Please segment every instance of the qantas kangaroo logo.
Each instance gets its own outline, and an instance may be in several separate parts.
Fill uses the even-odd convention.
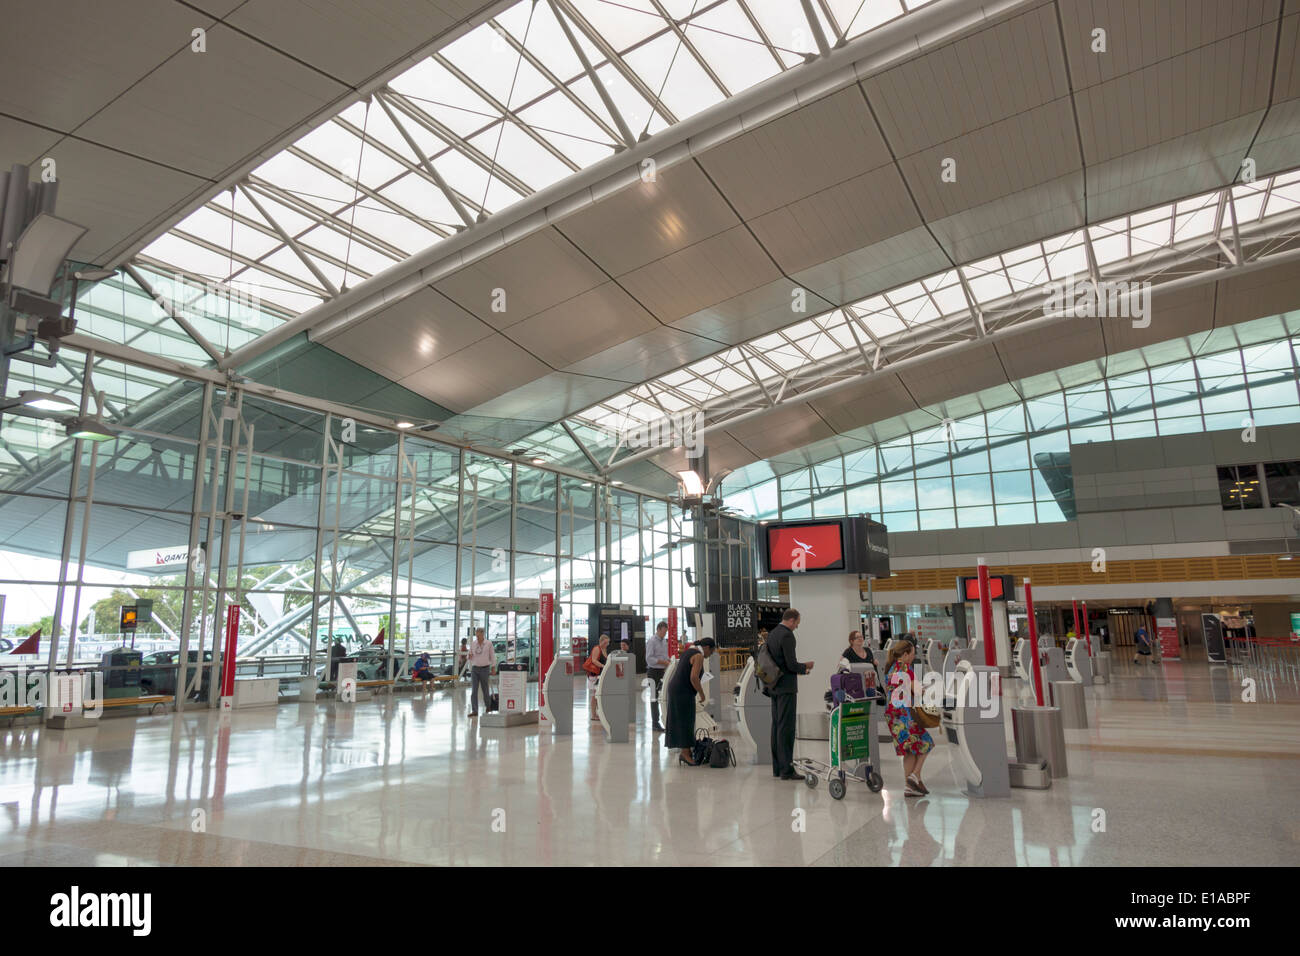
[[[814,550],[811,546],[797,539],[793,539],[795,542],[807,555],[816,557]]]

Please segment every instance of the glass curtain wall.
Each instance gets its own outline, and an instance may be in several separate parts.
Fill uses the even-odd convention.
[[[879,516],[892,532],[1065,521],[1074,518],[1069,461],[1069,445],[1158,436],[1300,422],[1300,338],[1282,339],[1110,375],[1100,380],[952,420],[934,412],[932,424],[878,444],[774,476],[770,463],[747,466],[738,477],[750,486],[727,490],[724,506],[757,519],[797,519],[861,513]]]
[[[239,671],[302,674],[310,651],[322,656],[336,639],[351,654],[381,656],[374,643],[381,633],[400,659],[429,650],[442,669],[453,667],[455,648],[474,621],[468,598],[534,598],[553,591],[561,621],[557,650],[568,652],[572,635],[585,636],[587,605],[601,600],[627,603],[656,618],[694,601],[680,559],[689,529],[668,501],[401,431],[372,427],[316,410],[195,381],[176,379],[161,384],[165,397],[144,414],[114,415],[128,424],[106,442],[72,441],[54,421],[5,414],[0,421],[0,441],[20,430],[26,451],[0,482],[0,592],[7,597],[0,649],[7,650],[40,629],[40,655],[25,659],[27,665],[88,665],[125,643],[175,672],[181,643],[210,663],[223,647],[228,606],[239,604]],[[115,377],[129,409],[133,368],[96,358],[93,381]],[[152,600],[152,618],[130,633],[120,630],[120,607]],[[79,398],[85,358],[66,351],[69,397]],[[140,402],[149,401],[161,385],[151,374],[140,388]],[[61,630],[57,661],[48,661],[56,616]]]

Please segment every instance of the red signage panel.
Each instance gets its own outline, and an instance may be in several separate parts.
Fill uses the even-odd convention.
[[[843,526],[839,521],[801,525],[784,525],[767,528],[771,573],[797,573],[801,571],[842,570],[845,566],[843,534]]]

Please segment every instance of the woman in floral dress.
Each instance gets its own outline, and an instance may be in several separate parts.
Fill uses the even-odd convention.
[[[912,666],[916,652],[915,644],[899,638],[890,645],[886,665],[886,682],[891,691],[885,714],[895,745],[896,753],[902,757],[906,783],[904,796],[922,796],[929,792],[921,780],[921,768],[934,744],[928,732],[915,721],[912,715],[912,705],[921,703],[921,688],[915,679]]]

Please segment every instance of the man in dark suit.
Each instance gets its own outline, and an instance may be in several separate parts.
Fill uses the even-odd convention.
[[[798,676],[809,673],[813,667],[813,662],[799,663],[796,657],[796,640],[794,632],[801,622],[798,610],[791,608],[785,611],[781,622],[769,633],[766,643],[775,663],[782,674],[772,689],[768,692],[772,702],[771,743],[774,776],[784,780],[802,780],[804,776],[793,769]]]

